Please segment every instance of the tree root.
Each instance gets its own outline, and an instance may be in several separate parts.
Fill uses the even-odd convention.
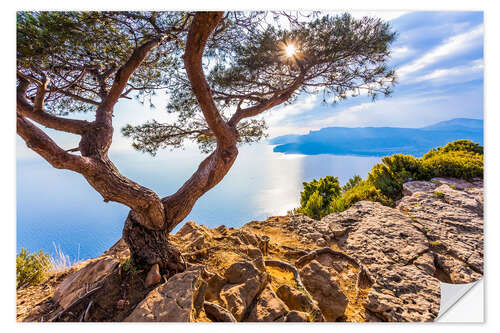
[[[294,277],[294,280],[299,287],[305,290],[305,288],[301,280],[299,272],[295,266],[286,262],[278,260],[265,260],[265,265],[267,266],[271,266],[278,267],[285,270],[292,272]]]
[[[74,301],[67,307],[58,313],[51,319],[48,321],[53,322],[54,322],[58,320],[61,316],[67,312],[72,308],[77,305],[84,300],[92,295],[103,287],[102,285],[92,289]],[[90,308],[90,306],[87,307]]]
[[[93,303],[93,301],[91,300],[88,305],[86,309],[82,314],[80,318],[80,322],[83,322],[87,320],[88,318],[88,313]]]

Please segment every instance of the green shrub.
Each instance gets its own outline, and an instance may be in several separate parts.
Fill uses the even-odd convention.
[[[330,204],[332,200],[340,195],[341,189],[337,177],[329,176],[316,180],[314,179],[310,182],[303,182],[304,189],[301,193],[301,201],[300,199],[301,206],[297,211],[311,217],[312,218],[319,219],[330,213]]]
[[[50,271],[52,267],[49,255],[40,251],[37,253],[30,253],[25,249],[23,247],[16,257],[16,287],[18,288],[38,284],[44,281],[47,277],[48,272]]]
[[[361,182],[347,191],[340,197],[335,198],[332,202],[330,206],[331,208],[331,212],[341,212],[349,208],[354,204],[359,201],[370,201],[379,202],[385,205],[392,205],[392,201],[384,195],[374,185],[367,181],[361,181]]]
[[[362,182],[362,178],[358,175],[354,175],[353,177],[349,179],[347,183],[342,187],[342,193],[344,193],[348,191],[357,185]]]
[[[391,199],[396,200],[400,198],[402,193],[402,184],[409,179],[418,180],[429,178],[429,172],[423,167],[418,159],[410,155],[396,154],[392,156],[382,158],[382,163],[379,163],[374,166],[368,176],[368,181],[381,191],[383,195]]]
[[[339,196],[341,189],[337,177],[327,176],[318,180],[314,179],[310,182],[303,182],[304,189],[301,193],[301,206],[304,207],[307,203],[310,197],[316,192],[324,199],[323,208],[328,207],[331,198]]]
[[[422,166],[431,172],[431,177],[451,177],[470,180],[475,177],[483,177],[483,165],[484,167],[483,155],[464,151],[450,151],[445,153],[439,152],[431,155],[427,155],[428,157],[422,159]]]
[[[316,219],[320,219],[328,214],[328,207],[323,207],[323,199],[319,193],[320,192],[316,191],[310,196],[308,201],[306,203],[305,207],[301,207],[298,211],[312,218]]]
[[[120,266],[122,272],[128,275],[133,275],[137,273],[137,269],[133,262],[131,258],[127,258]]]
[[[458,141],[451,142],[447,144],[443,147],[432,148],[429,152],[424,155],[422,159],[427,159],[437,154],[441,154],[449,152],[458,151],[465,152],[482,155],[484,154],[484,150],[483,146],[479,145],[479,143],[475,143],[469,140],[456,140]]]

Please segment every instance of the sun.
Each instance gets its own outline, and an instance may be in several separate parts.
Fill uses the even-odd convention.
[[[296,48],[294,44],[288,44],[285,48],[285,53],[287,57],[291,57],[295,55],[296,51]]]

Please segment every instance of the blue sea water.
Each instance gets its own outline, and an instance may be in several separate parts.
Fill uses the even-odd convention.
[[[123,224],[129,209],[121,204],[111,202],[105,203],[100,195],[88,185],[82,176],[70,171],[54,169],[44,160],[35,154],[17,157],[17,250],[23,247],[33,251],[43,250],[55,256],[54,244],[73,259],[86,259],[100,255],[121,237]],[[282,215],[299,204],[302,182],[329,175],[337,176],[342,184],[355,174],[365,177],[373,165],[380,161],[380,157],[325,155],[308,156],[295,154],[287,155],[273,151],[273,146],[265,143],[241,147],[238,158],[227,176],[221,182],[198,201],[187,219],[212,228],[222,224],[231,227],[237,227],[253,220],[261,220],[273,215]],[[111,152],[110,156],[122,173],[137,182],[154,190],[162,197],[175,192],[196,169],[199,163],[204,157],[195,147],[183,151],[163,152],[154,157],[133,151]]]

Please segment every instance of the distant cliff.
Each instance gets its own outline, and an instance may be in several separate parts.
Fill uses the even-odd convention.
[[[302,135],[287,135],[274,138],[270,140],[270,144],[275,145],[274,151],[289,154],[295,153],[309,155],[324,154],[375,156],[384,156],[398,153],[411,154],[419,157],[434,147],[444,145],[449,142],[462,139],[466,139],[483,144],[483,120],[475,119],[457,118],[448,121],[444,121],[426,127],[418,128],[374,127],[358,127],[354,128],[344,127],[328,127]]]

